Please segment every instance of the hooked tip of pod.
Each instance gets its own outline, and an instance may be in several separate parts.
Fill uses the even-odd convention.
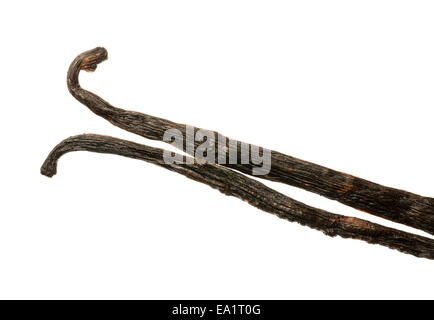
[[[96,47],[96,48],[88,51],[83,54],[83,58],[81,63],[80,65],[80,69],[88,72],[92,72],[96,70],[98,64],[108,59],[108,53],[106,49],[102,47]]]

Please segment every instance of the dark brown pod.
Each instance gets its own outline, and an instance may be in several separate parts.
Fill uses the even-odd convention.
[[[106,136],[91,134],[85,134],[68,138],[57,145],[48,156],[41,168],[41,174],[51,177],[56,174],[58,159],[65,153],[76,151],[84,151],[113,154],[145,161],[175,172],[219,190],[226,195],[237,197],[262,210],[276,215],[281,218],[307,226],[320,231],[329,236],[340,236],[344,238],[349,238],[363,240],[369,243],[382,245],[418,257],[434,259],[434,240],[432,239],[387,227],[357,218],[335,214],[309,206],[284,195],[253,179],[249,178],[242,174],[219,165],[206,163],[202,164],[195,163],[191,158],[191,164],[186,163],[178,164],[167,164],[163,159],[163,149],[155,148],[128,141]]]
[[[384,186],[344,173],[286,155],[275,151],[271,151],[271,169],[269,173],[257,177],[283,183],[310,191],[352,207],[395,222],[410,226],[434,234],[434,199],[422,196],[405,191]],[[67,79],[69,90],[73,96],[96,114],[104,118],[113,124],[123,129],[149,139],[163,141],[164,132],[169,129],[177,129],[185,135],[187,130],[185,125],[138,112],[124,110],[113,106],[98,96],[80,87],[78,78],[80,70],[94,71],[99,63],[107,59],[107,51],[103,48],[99,47],[81,54],[72,62],[69,69]],[[228,160],[226,166],[250,175],[255,165],[251,163],[245,164],[230,164]],[[241,142],[237,142],[237,155],[240,159]],[[189,152],[184,145],[183,151]],[[194,128],[197,132],[200,128]],[[226,158],[230,157],[226,153]]]

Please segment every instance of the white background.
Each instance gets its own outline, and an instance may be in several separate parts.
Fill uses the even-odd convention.
[[[64,138],[81,133],[106,134],[154,146],[168,147],[125,132],[96,116],[67,93],[66,69],[77,54],[97,46],[106,46],[110,57],[93,73],[82,73],[81,84],[116,106],[214,130],[236,139],[259,145],[387,185],[434,197],[433,107],[434,101],[434,2],[425,1],[230,1],[165,1],[112,3],[107,1],[40,2],[32,1],[3,2],[0,6],[1,115],[0,298],[130,298],[134,299],[191,298],[283,299],[298,298],[434,298],[434,262],[359,241],[325,237],[322,233],[278,218],[189,179],[150,164],[121,157],[81,152],[69,154],[60,159],[58,175],[49,180],[38,171],[49,150]],[[355,216],[409,230],[290,186],[267,182],[266,184],[296,199],[333,212]]]

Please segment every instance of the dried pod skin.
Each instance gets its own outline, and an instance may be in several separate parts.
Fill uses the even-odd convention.
[[[50,153],[41,168],[41,174],[51,177],[57,173],[57,161],[63,154],[74,151],[84,151],[114,154],[149,162],[215,188],[227,195],[237,197],[262,210],[276,215],[284,219],[302,224],[321,231],[326,235],[363,240],[369,243],[382,245],[418,257],[434,259],[434,240],[429,238],[390,228],[360,219],[336,214],[312,207],[290,198],[239,172],[251,175],[256,165],[253,161],[241,163],[228,161],[218,165],[187,156],[175,154],[178,159],[182,159],[181,163],[166,163],[164,156],[166,150],[151,147],[111,137],[92,134],[86,134],[68,138],[57,145]],[[387,187],[274,151],[270,151],[271,166],[267,173],[256,177],[289,184],[313,192],[363,211],[434,234],[434,199]],[[177,129],[185,139],[188,135],[188,127],[195,133],[203,129],[191,127],[164,119],[132,111],[127,111],[113,106],[98,96],[80,87],[78,78],[81,70],[95,71],[98,64],[107,59],[108,55],[104,48],[98,47],[81,54],[74,59],[69,68],[67,78],[68,89],[73,96],[92,111],[118,127],[149,139],[169,142],[164,139],[165,131]],[[219,152],[223,149],[218,147],[216,139],[211,139],[217,157],[230,160],[230,151],[234,151],[238,159],[242,158],[242,151],[245,147],[258,150],[263,148],[233,140],[233,148],[225,148],[222,156]],[[178,147],[192,156],[195,150],[201,143],[194,140],[194,148],[190,149],[184,144]],[[225,137],[217,132],[209,131],[216,137]]]
[[[434,235],[434,199],[388,187],[286,155],[275,151],[271,151],[271,168],[269,173],[257,177],[283,183],[310,191],[352,207],[386,219],[419,229]],[[94,65],[107,59],[108,54],[104,48],[99,47],[92,50],[82,53],[72,62],[68,72],[68,88],[72,95],[96,114],[104,118],[113,124],[125,130],[149,139],[163,141],[164,132],[170,129],[177,129],[186,137],[186,125],[134,111],[127,111],[113,106],[98,96],[81,88],[78,79],[80,70],[89,66],[95,70]],[[255,167],[254,163],[232,164],[227,160],[225,166],[250,175]],[[241,142],[236,141],[237,157],[241,159]],[[193,156],[190,151],[184,145],[183,150]],[[202,130],[195,126],[194,131]],[[226,157],[228,160],[230,154],[226,153]],[[215,150],[219,149],[216,144]],[[220,134],[214,132],[216,136]]]
[[[113,154],[145,161],[178,173],[216,189],[226,195],[237,197],[262,210],[276,215],[281,218],[307,226],[320,231],[329,236],[338,236],[362,240],[374,244],[378,244],[423,258],[434,259],[434,240],[432,239],[390,228],[357,218],[335,214],[309,206],[284,195],[253,179],[249,178],[242,174],[219,165],[211,164],[199,164],[195,163],[171,164],[165,163],[162,157],[164,150],[143,145],[128,141],[106,136],[91,134],[69,137],[57,145],[48,156],[41,168],[41,173],[50,177],[57,173],[57,161],[65,153],[76,151],[84,151]]]

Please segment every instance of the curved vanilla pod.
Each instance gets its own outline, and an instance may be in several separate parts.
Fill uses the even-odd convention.
[[[313,228],[333,237],[338,235],[344,238],[360,239],[372,244],[379,244],[418,257],[434,259],[434,240],[421,236],[390,228],[357,218],[335,214],[306,205],[282,194],[253,179],[247,177],[242,174],[219,165],[205,163],[201,164],[195,163],[186,163],[187,156],[182,156],[184,160],[182,164],[167,164],[163,159],[163,149],[151,147],[128,141],[106,136],[90,134],[84,134],[65,139],[54,148],[48,156],[41,168],[41,174],[51,177],[56,174],[58,159],[65,153],[76,151],[84,151],[113,154],[145,161],[178,173],[216,189],[226,195],[237,197],[262,210],[276,215],[281,218]]]
[[[257,177],[280,182],[310,191],[371,214],[434,234],[434,199],[388,187],[302,160],[271,150],[271,169],[268,174]],[[76,99],[85,105],[96,114],[104,118],[116,126],[149,139],[163,141],[164,132],[169,129],[177,129],[186,137],[186,126],[160,118],[141,113],[116,108],[98,96],[80,87],[78,78],[80,70],[94,71],[99,63],[107,59],[107,51],[103,48],[99,47],[78,55],[70,66],[67,78],[69,91]],[[253,163],[245,164],[240,164],[238,159],[237,164],[230,164],[226,160],[226,166],[247,174],[252,174],[252,170],[256,167]],[[240,160],[241,142],[236,142],[237,156]],[[194,152],[190,152],[184,145],[183,150],[194,156]],[[230,158],[226,150],[226,159]],[[196,146],[201,143],[195,142]],[[194,128],[196,132],[200,129]]]

